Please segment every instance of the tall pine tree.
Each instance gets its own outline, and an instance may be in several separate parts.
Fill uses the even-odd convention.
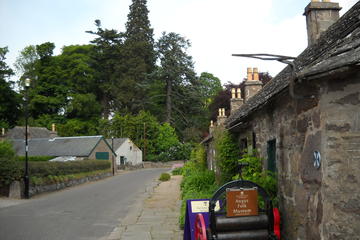
[[[124,48],[124,57],[125,61],[120,69],[119,69],[123,74],[122,80],[119,87],[126,93],[123,98],[124,109],[129,112],[135,113],[144,108],[147,98],[146,90],[150,84],[150,77],[155,68],[156,55],[154,48],[153,29],[151,28],[148,16],[147,1],[145,0],[133,0],[130,9],[126,26]]]
[[[157,50],[161,66],[158,68],[158,77],[161,81],[163,86],[164,106],[164,121],[170,123],[177,130],[181,137],[186,138],[184,132],[188,127],[197,127],[199,124],[198,116],[204,116],[204,108],[201,99],[202,99],[199,79],[196,76],[194,69],[192,58],[187,52],[187,49],[191,46],[190,41],[179,35],[173,32],[169,33],[164,32],[157,44]]]

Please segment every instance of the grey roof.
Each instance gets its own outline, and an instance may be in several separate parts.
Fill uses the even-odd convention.
[[[40,127],[28,127],[28,137],[31,138],[50,138],[52,133],[52,132],[47,129],[48,128]],[[11,139],[24,139],[25,135],[25,127],[24,127],[17,126],[12,129],[9,129],[8,131],[5,135],[6,138]]]
[[[31,139],[28,141],[29,149],[28,156],[69,156],[86,157],[90,155],[92,151],[103,138],[102,136],[82,136],[80,137],[58,137],[51,139],[46,138],[36,139]],[[21,140],[12,140],[13,146],[17,154],[17,155],[21,156],[25,155],[25,144],[24,140]]]
[[[324,32],[316,43],[310,46],[301,53],[294,62],[297,69],[295,80],[304,79],[313,79],[327,73],[346,67],[350,67],[360,63],[360,23],[359,19],[360,13],[360,2],[357,2],[354,6],[326,31]],[[229,128],[239,123],[250,114],[268,103],[271,99],[289,86],[290,82],[294,75],[290,66],[288,66],[275,77],[259,91],[256,95],[251,98],[237,111],[229,117],[225,123],[227,128]]]
[[[112,145],[113,144],[113,147],[114,151],[120,147],[127,139],[130,139],[128,138],[112,138],[114,139],[109,138],[111,139],[106,139],[106,140],[111,147]],[[113,140],[113,143],[112,142]]]

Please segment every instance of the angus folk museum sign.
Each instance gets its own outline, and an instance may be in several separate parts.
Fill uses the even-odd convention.
[[[250,216],[258,215],[258,195],[257,188],[247,189],[234,189],[230,188],[226,190],[227,212],[227,217]]]

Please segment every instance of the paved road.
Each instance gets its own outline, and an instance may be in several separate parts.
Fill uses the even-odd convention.
[[[18,205],[2,208],[0,208],[0,240],[88,240],[99,239],[110,234],[113,229],[119,225],[121,219],[125,217],[130,207],[138,197],[143,197],[147,187],[154,184],[154,180],[158,178],[161,172],[166,171],[163,169],[146,169],[121,174],[104,180],[45,195],[23,202]]]

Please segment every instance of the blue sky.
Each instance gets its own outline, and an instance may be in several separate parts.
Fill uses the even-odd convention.
[[[258,67],[260,71],[269,71],[273,76],[285,66],[279,63],[265,62],[231,57],[231,53],[254,53],[261,52],[297,56],[307,45],[305,19],[302,15],[305,7],[310,0],[208,0],[148,0],[149,16],[156,38],[164,31],[170,32],[174,31],[188,38],[193,43],[189,53],[193,56],[197,73],[205,71],[212,73],[220,78],[223,83],[230,81],[236,83],[240,82],[244,78],[247,67]],[[101,19],[104,28],[124,30],[131,0],[0,0],[0,47],[8,46],[10,51],[7,56],[7,62],[11,66],[22,49],[26,46],[40,44],[47,41],[54,42],[57,47],[55,53],[60,53],[62,46],[73,44],[86,44],[94,37],[84,32],[88,30],[95,30],[94,19]],[[339,0],[340,5],[344,8],[341,13],[346,11],[358,0]]]

